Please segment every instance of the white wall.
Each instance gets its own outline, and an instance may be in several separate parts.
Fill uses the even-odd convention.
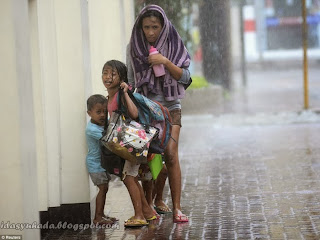
[[[90,49],[92,62],[91,63],[92,69],[91,67],[92,87],[94,93],[107,94],[101,80],[102,68],[105,62],[112,59],[116,59],[125,62],[125,50],[130,38],[134,19],[133,1],[125,0],[120,0],[116,1],[112,0],[98,0],[92,1],[89,0],[89,9]]]
[[[19,149],[20,147],[20,117],[19,111],[20,109],[19,100],[16,55],[15,46],[15,37],[12,10],[12,5],[10,0],[2,1],[0,12],[0,31],[3,33],[1,37],[2,44],[0,44],[0,64],[1,72],[0,70],[2,87],[0,89],[1,119],[0,131],[7,134],[1,134],[0,157],[1,166],[0,171],[0,195],[2,196],[0,199],[0,212],[5,214],[7,220],[22,220],[22,215],[16,216],[15,211],[21,212],[23,211],[22,200],[22,183],[20,153]],[[10,182],[10,188],[8,185]],[[14,208],[8,206],[14,206]]]
[[[87,149],[85,141],[85,127],[88,119],[86,115],[86,100],[89,95],[97,93],[106,93],[101,82],[101,69],[106,60],[117,59],[125,62],[125,49],[130,37],[133,20],[133,0],[113,0],[22,0],[1,0],[0,5],[0,69],[1,83],[0,98],[2,114],[1,122],[0,181],[0,205],[1,221],[13,223],[39,223],[39,211],[45,211],[50,207],[55,207],[64,204],[90,202],[94,196],[90,196],[89,181],[85,160]],[[0,234],[23,234],[24,239],[39,239],[39,230],[18,231],[1,229]],[[91,192],[94,192],[91,183]]]
[[[1,81],[2,85],[0,95],[1,108],[2,112],[1,125],[1,143],[0,160],[1,164],[0,177],[0,190],[1,198],[0,206],[1,218],[4,223],[26,223],[39,222],[38,211],[37,172],[34,116],[32,83],[31,66],[31,59],[28,26],[28,2],[15,0],[2,0],[0,10],[0,24],[1,38],[0,51]],[[40,239],[39,230],[33,230],[23,231],[12,229],[1,229],[1,233],[6,234],[22,234],[24,239]]]
[[[61,168],[60,172],[61,180],[61,203],[77,203],[88,202],[89,196],[89,187],[88,180],[83,176],[87,176],[87,171],[85,163],[86,150],[85,137],[84,131],[86,126],[86,109],[84,68],[83,63],[83,55],[82,34],[80,0],[54,0],[55,14],[57,49],[59,89],[60,129]]]
[[[45,211],[47,208],[48,197],[47,184],[47,161],[45,161],[46,157],[46,139],[44,134],[45,128],[44,122],[43,120],[44,116],[43,95],[43,85],[41,76],[40,57],[39,41],[38,22],[38,8],[36,0],[31,0],[33,1],[29,1],[29,17],[30,39],[30,45],[32,64],[31,68],[32,72],[33,99],[34,105],[35,130],[36,142],[36,154],[37,164],[38,188],[39,210]]]
[[[134,23],[134,7],[133,0],[120,0],[116,1],[112,0],[88,0],[88,13],[90,43],[91,67],[91,73],[90,71],[92,81],[86,86],[87,92],[87,97],[93,93],[105,95],[107,94],[105,88],[102,83],[101,77],[102,73],[102,68],[105,62],[109,60],[116,59],[125,63],[126,61],[126,46],[128,43],[131,35],[131,31]],[[90,180],[90,193],[91,213],[94,214],[95,204],[95,198],[97,190]],[[88,91],[90,88],[92,92]]]
[[[45,192],[39,194],[48,194],[48,200],[44,209],[40,209],[45,211],[47,207],[59,206],[61,197],[61,180],[60,176],[61,160],[60,127],[60,102],[58,66],[56,31],[56,27],[54,7],[54,1],[50,0],[48,1],[37,1],[38,9],[38,16],[39,40],[40,62],[40,68],[42,91],[42,98],[38,100],[43,106],[43,116],[44,134],[46,151],[46,155],[44,159],[37,159],[41,162],[45,161],[48,163],[42,165],[47,168],[41,169],[45,172],[48,171],[48,175],[43,179],[38,179],[42,182],[43,181],[47,188]]]

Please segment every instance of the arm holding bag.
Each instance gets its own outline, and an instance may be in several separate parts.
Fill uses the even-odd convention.
[[[143,163],[147,163],[147,157],[151,141],[158,133],[158,129],[154,127],[141,124],[129,118],[122,109],[122,104],[120,99],[119,104],[119,110],[112,113],[106,132],[101,139],[102,145],[117,155],[125,159],[138,164]],[[119,95],[121,100],[120,93]]]

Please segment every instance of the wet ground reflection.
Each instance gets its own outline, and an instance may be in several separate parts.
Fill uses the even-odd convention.
[[[270,239],[309,240],[320,239],[320,114],[310,111],[299,112],[295,111],[301,104],[296,98],[296,93],[289,96],[292,101],[285,105],[288,96],[277,87],[278,95],[271,101],[274,105],[267,105],[270,96],[274,96],[264,85],[260,88],[254,87],[254,91],[249,89],[260,80],[271,86],[270,81],[279,73],[275,73],[266,80],[259,77],[248,87],[248,100],[250,104],[246,105],[237,98],[233,105],[235,112],[218,116],[213,114],[203,115],[183,116],[179,153],[182,171],[182,204],[184,211],[190,218],[190,222],[186,224],[173,224],[171,215],[162,215],[161,219],[154,221],[147,227],[136,229],[124,229],[123,222],[133,215],[133,211],[129,196],[123,184],[116,179],[110,184],[105,213],[120,218],[119,224],[116,228],[103,230],[91,229],[80,231],[62,231],[49,234],[43,239],[181,239]],[[172,207],[168,184],[164,192],[165,201]],[[269,110],[262,113],[253,113],[257,109]],[[315,106],[320,106],[319,102],[312,102]]]
[[[320,137],[320,123],[300,124],[232,127],[214,128],[206,124],[206,117],[199,117],[197,126],[191,124],[193,120],[185,117],[184,131],[182,135],[180,153],[183,178],[182,207],[190,217],[190,222],[186,224],[173,224],[171,215],[162,215],[161,219],[154,221],[147,227],[139,229],[124,229],[123,223],[133,212],[129,198],[123,185],[118,181],[113,182],[114,186],[108,195],[107,211],[111,214],[120,218],[119,227],[112,229],[101,230],[91,229],[80,232],[64,232],[57,238],[45,238],[49,239],[319,239],[320,223],[320,151],[319,147]],[[165,191],[166,202],[171,205],[170,196],[167,185]]]

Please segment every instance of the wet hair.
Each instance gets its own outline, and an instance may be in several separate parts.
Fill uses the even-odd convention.
[[[164,25],[164,19],[161,13],[155,10],[149,10],[147,9],[146,11],[140,18],[138,26],[141,28],[142,28],[142,22],[144,18],[151,17],[155,17],[159,19],[161,24],[161,27],[165,26]]]
[[[116,69],[118,73],[120,80],[126,83],[128,83],[127,72],[127,68],[125,64],[120,61],[116,60],[108,60],[104,65],[102,69],[102,73],[107,66],[108,66],[112,68],[112,70]]]
[[[98,94],[97,94],[90,96],[87,100],[87,110],[89,111],[93,109],[95,105],[99,103],[103,105],[103,104],[107,103],[107,101],[106,97],[103,97],[105,96]]]

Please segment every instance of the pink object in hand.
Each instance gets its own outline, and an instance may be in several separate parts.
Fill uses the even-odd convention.
[[[164,66],[163,64],[156,64],[158,65],[153,65],[153,70],[156,77],[159,77],[165,75],[165,71]],[[151,46],[149,51],[149,55],[157,54],[159,53],[156,48],[155,48],[152,46]]]

